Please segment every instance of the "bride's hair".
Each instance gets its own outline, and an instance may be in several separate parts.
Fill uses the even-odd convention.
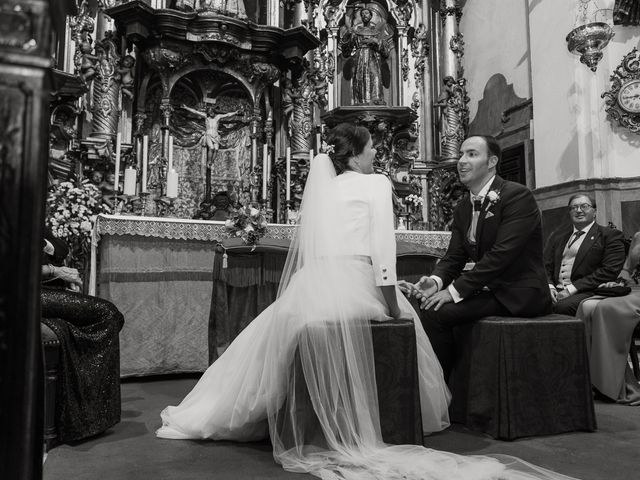
[[[329,155],[331,159],[337,174],[340,174],[346,170],[350,170],[348,163],[350,158],[359,155],[364,149],[370,137],[369,131],[364,127],[355,125],[348,123],[340,123],[329,131],[326,138],[326,143],[332,147],[332,151]]]

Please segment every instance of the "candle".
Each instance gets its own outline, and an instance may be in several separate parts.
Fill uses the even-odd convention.
[[[178,174],[174,169],[170,169],[167,174],[167,197],[172,198],[176,198],[178,195]]]
[[[135,195],[136,191],[136,171],[133,167],[129,167],[125,169],[124,180],[124,195]]]
[[[169,135],[169,139],[168,166],[168,171],[171,171],[173,168],[173,150],[174,140],[173,136]]]
[[[286,201],[289,202],[291,197],[291,191],[290,193],[291,187],[291,148],[287,146],[286,151]]]
[[[116,149],[115,166],[114,195],[117,195],[119,188],[119,174],[121,155],[121,143],[122,137],[121,132],[118,132],[116,139]]]
[[[142,163],[141,193],[147,193],[147,180],[148,158],[148,136],[144,134],[143,140]]]
[[[316,132],[316,151],[320,152],[321,150],[321,135],[319,131],[317,134]]]
[[[267,195],[268,171],[267,173],[268,165],[268,145],[265,143],[263,146],[263,173],[262,177],[263,183],[262,187],[263,187],[262,195],[264,200],[266,201]]]
[[[314,156],[314,151],[312,148],[309,152],[309,162],[311,162],[313,160]]]

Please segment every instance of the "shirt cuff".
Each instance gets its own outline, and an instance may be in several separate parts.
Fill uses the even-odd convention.
[[[458,303],[463,300],[456,288],[455,288],[453,284],[450,284],[447,288],[454,302],[454,303]]]
[[[433,279],[436,283],[438,291],[442,290],[443,286],[443,282],[441,278],[439,276],[435,275],[430,275],[429,279],[430,278]]]
[[[374,266],[374,274],[375,278],[376,286],[382,286],[397,285],[397,277],[396,272],[395,265],[391,265],[379,264],[376,269]]]
[[[566,284],[565,288],[568,292],[570,295],[574,295],[578,291],[576,287],[571,284],[567,285]]]

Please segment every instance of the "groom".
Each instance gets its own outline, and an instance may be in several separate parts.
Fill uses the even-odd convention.
[[[505,180],[496,175],[496,168],[501,158],[501,150],[494,137],[477,135],[466,138],[461,147],[457,168],[461,182],[468,187],[470,194],[465,195],[454,210],[451,241],[444,258],[438,263],[431,276],[422,278],[416,285],[404,284],[399,286],[406,294],[415,296],[420,302],[422,324],[442,365],[446,380],[451,372],[455,354],[452,331],[455,326],[475,321],[486,316],[505,316],[530,317],[548,314],[551,310],[551,301],[544,268],[541,217],[537,204],[531,192],[523,185]],[[466,262],[476,262],[474,267],[463,273]]]

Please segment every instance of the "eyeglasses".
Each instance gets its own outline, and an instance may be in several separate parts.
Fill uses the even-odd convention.
[[[569,207],[569,211],[576,212],[580,210],[584,212],[588,211],[593,206],[587,203],[582,203],[584,204],[574,205]]]

